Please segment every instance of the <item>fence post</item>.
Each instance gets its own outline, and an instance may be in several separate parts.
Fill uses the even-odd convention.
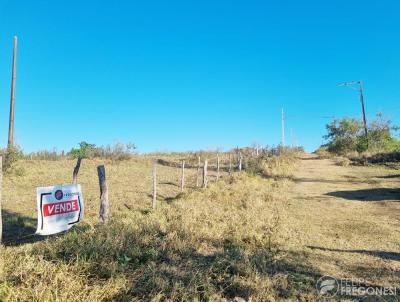
[[[196,187],[199,187],[200,171],[201,159],[199,155],[198,158],[198,163],[197,170],[196,183]]]
[[[184,190],[185,180],[185,161],[182,161],[182,166],[181,181],[181,192],[185,191]]]
[[[0,156],[0,246],[2,243],[2,178],[3,174],[2,169],[2,156]]]
[[[207,170],[208,162],[209,161],[205,160],[203,168],[203,187],[206,188],[208,183],[208,181]]]
[[[157,162],[155,161],[153,165],[153,185],[152,202],[152,208],[155,209],[156,207],[157,199],[157,181],[156,177],[157,171]]]
[[[79,171],[81,163],[82,158],[80,155],[77,160],[77,162],[73,172],[73,184],[77,184],[77,178]]]
[[[242,158],[243,158],[240,152],[239,157],[239,163],[238,167],[239,171],[242,171]]]
[[[219,181],[220,175],[220,158],[218,153],[217,155],[217,181]]]
[[[232,170],[232,155],[233,154],[229,153],[229,174],[231,174]]]
[[[100,192],[100,199],[101,201],[99,215],[100,222],[104,224],[108,222],[109,207],[108,192],[108,188],[106,182],[106,174],[104,165],[101,165],[97,167],[98,176],[99,180]]]

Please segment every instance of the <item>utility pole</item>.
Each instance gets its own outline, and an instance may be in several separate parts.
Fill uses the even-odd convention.
[[[13,146],[14,148],[14,125],[15,103],[15,99],[16,79],[16,75],[17,45],[17,38],[18,37],[14,36],[13,56],[12,69],[12,77],[11,90],[10,107],[9,126],[8,143],[8,147],[12,148]]]
[[[286,146],[285,145],[285,127],[284,114],[284,110],[282,107],[281,114],[281,118],[282,134],[282,147]]]
[[[360,79],[359,83],[360,93],[360,101],[362,105],[363,121],[364,125],[364,129],[365,135],[367,146],[368,148],[368,134],[367,125],[365,109],[364,99],[363,92],[362,82]]]
[[[367,122],[366,117],[364,100],[363,91],[363,84],[361,80],[359,81],[355,81],[345,82],[338,85],[340,86],[344,86],[352,88],[353,89],[357,89],[353,87],[355,86],[353,85],[359,85],[360,102],[361,102],[363,118],[364,130],[365,137],[367,145],[368,148],[368,135]]]
[[[294,148],[294,143],[293,130],[294,129],[290,128],[290,135],[291,143],[291,147]]]

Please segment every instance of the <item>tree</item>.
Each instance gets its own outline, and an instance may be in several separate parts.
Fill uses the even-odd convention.
[[[375,119],[368,126],[368,144],[364,134],[362,120],[353,118],[336,119],[326,126],[328,133],[324,138],[329,142],[325,145],[328,151],[335,154],[346,155],[347,153],[356,151],[359,152],[367,151],[376,152],[391,152],[399,150],[400,145],[399,140],[393,137],[393,132],[398,130],[398,127],[392,125],[391,121],[384,118],[382,114],[378,113]]]
[[[335,119],[331,123],[326,125],[328,133],[324,138],[330,141],[326,145],[329,152],[343,155],[351,151],[357,150],[359,138],[362,134],[362,121],[352,118],[344,118],[339,120]]]
[[[91,144],[84,141],[83,141],[79,143],[79,149],[72,148],[68,155],[70,155],[75,158],[81,157],[84,158],[88,158],[93,157],[94,154],[97,148],[95,144]]]

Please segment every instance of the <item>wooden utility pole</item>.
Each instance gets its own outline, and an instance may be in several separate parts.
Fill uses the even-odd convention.
[[[367,122],[366,117],[364,100],[363,89],[363,83],[360,79],[360,81],[353,81],[345,82],[338,85],[340,86],[344,86],[349,87],[353,89],[357,89],[353,87],[356,85],[359,85],[359,88],[360,100],[362,107],[363,120],[364,128],[364,132],[367,146],[368,148],[368,135]]]
[[[100,201],[101,201],[100,205],[99,218],[100,222],[104,224],[108,222],[109,207],[108,192],[108,188],[106,182],[106,174],[104,165],[101,165],[97,167],[98,176],[99,180],[100,192]]]
[[[0,246],[2,243],[2,173],[2,156],[0,156]]]
[[[220,158],[218,153],[217,155],[217,181],[219,181],[220,175]]]
[[[285,123],[284,114],[284,110],[282,107],[281,112],[281,119],[282,135],[282,147],[286,146],[285,145]]]
[[[73,184],[77,184],[77,179],[81,163],[82,159],[82,158],[80,155],[77,160],[77,163],[74,169],[73,174]]]
[[[232,155],[233,154],[229,153],[229,174],[231,174],[232,170]]]
[[[362,82],[360,79],[359,83],[360,89],[360,101],[362,105],[362,109],[363,119],[364,127],[365,137],[367,146],[368,148],[368,136],[367,123],[365,109],[364,98],[363,93],[363,89]]]
[[[157,165],[156,160],[153,165],[153,185],[152,202],[152,208],[154,209],[156,208],[157,198],[157,177],[156,179],[157,171]]]
[[[181,180],[181,192],[185,191],[184,190],[185,180],[185,161],[182,161],[182,165]]]
[[[14,148],[14,126],[15,104],[15,100],[16,78],[16,72],[17,50],[17,38],[15,35],[14,40],[13,52],[12,73],[11,91],[10,104],[10,109],[9,124],[8,143],[8,147],[12,148],[13,146]]]
[[[197,170],[196,183],[196,187],[199,187],[200,177],[201,159],[199,155],[198,158],[198,163]]]
[[[203,187],[206,188],[208,184],[208,180],[207,171],[208,162],[209,161],[205,160],[203,168]]]

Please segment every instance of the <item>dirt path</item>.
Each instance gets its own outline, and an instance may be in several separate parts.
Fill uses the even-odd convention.
[[[354,278],[360,278],[372,284],[400,287],[400,171],[384,167],[338,166],[333,159],[319,159],[313,155],[306,155],[301,160],[293,178],[294,183],[289,198],[288,217],[293,239],[288,245],[289,249],[295,250],[299,249],[307,255],[311,262],[321,273],[339,277]]]

